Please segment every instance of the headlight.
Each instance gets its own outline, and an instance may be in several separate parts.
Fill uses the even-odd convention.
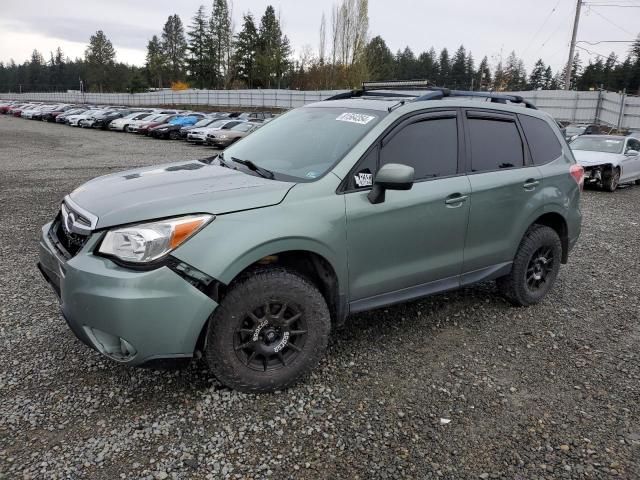
[[[111,255],[128,262],[145,263],[156,260],[174,250],[215,218],[211,215],[201,214],[203,215],[192,215],[148,223],[113,229],[107,232],[99,249],[100,253]]]
[[[218,137],[221,139],[227,139],[228,137],[227,135],[223,134]]]

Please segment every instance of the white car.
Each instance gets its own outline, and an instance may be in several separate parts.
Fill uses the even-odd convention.
[[[133,122],[148,117],[152,113],[148,111],[137,111],[123,117],[112,121],[109,125],[109,130],[120,131],[127,131],[129,125]]]
[[[598,184],[605,190],[611,192],[615,191],[619,184],[634,182],[640,186],[640,140],[632,137],[601,135],[582,135],[573,140],[570,145],[577,163],[585,169],[585,184]]]
[[[67,117],[67,124],[71,126],[79,126],[79,122],[89,118],[96,114],[104,112],[106,110],[100,110],[92,109],[78,115],[74,115]]]
[[[229,129],[241,123],[247,122],[243,119],[233,119],[225,118],[214,122],[205,128],[201,128],[192,130],[187,134],[187,141],[192,143],[203,144],[206,142],[207,135],[216,131]]]

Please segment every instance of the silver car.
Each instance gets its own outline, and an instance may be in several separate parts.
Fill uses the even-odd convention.
[[[640,186],[640,140],[630,137],[602,135],[590,135],[586,136],[580,136],[569,144],[577,161],[585,169],[585,183],[599,184],[604,190],[611,192],[615,191],[619,184],[634,182]]]

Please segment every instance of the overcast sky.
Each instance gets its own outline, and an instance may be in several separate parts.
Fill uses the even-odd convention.
[[[381,35],[394,53],[408,45],[416,54],[433,46],[438,52],[445,46],[452,52],[461,44],[472,52],[477,62],[486,54],[493,64],[513,50],[524,59],[528,72],[539,57],[556,69],[566,62],[576,0],[369,0],[370,36]],[[168,15],[178,13],[187,27],[202,0],[169,0],[139,1],[117,0],[0,0],[2,5],[0,16],[0,62],[12,58],[19,63],[27,59],[35,47],[47,57],[59,45],[69,57],[82,56],[90,35],[101,28],[116,47],[118,60],[137,65],[144,64],[146,42],[154,34],[159,34]],[[234,0],[233,12],[236,29],[241,25],[241,14],[250,10],[258,20],[269,3],[280,12],[284,30],[297,53],[307,44],[317,50],[320,19],[324,10],[329,23],[332,0]],[[631,8],[584,6],[577,40],[595,42],[605,40],[633,40],[640,32],[640,8]],[[581,47],[605,55],[614,50],[620,57],[625,57],[631,44],[615,43],[592,45],[578,43]],[[640,7],[640,0],[589,0],[595,5],[611,4]],[[585,64],[590,55],[583,50],[579,50]],[[210,8],[211,1],[204,4]]]

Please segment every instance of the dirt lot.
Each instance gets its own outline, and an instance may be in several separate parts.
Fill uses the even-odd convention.
[[[337,333],[321,366],[307,382],[280,394],[257,396],[239,394],[220,387],[199,363],[179,372],[132,369],[112,364],[78,342],[58,314],[57,301],[35,268],[39,227],[53,217],[63,196],[87,179],[118,169],[210,155],[209,149],[109,132],[82,130],[1,116],[0,121],[0,445],[0,478],[87,479],[142,478],[452,478],[640,478],[640,187],[623,188],[613,194],[590,190],[583,196],[584,228],[582,238],[551,295],[539,306],[515,310],[498,297],[491,283],[414,303],[354,316],[345,330]]]

